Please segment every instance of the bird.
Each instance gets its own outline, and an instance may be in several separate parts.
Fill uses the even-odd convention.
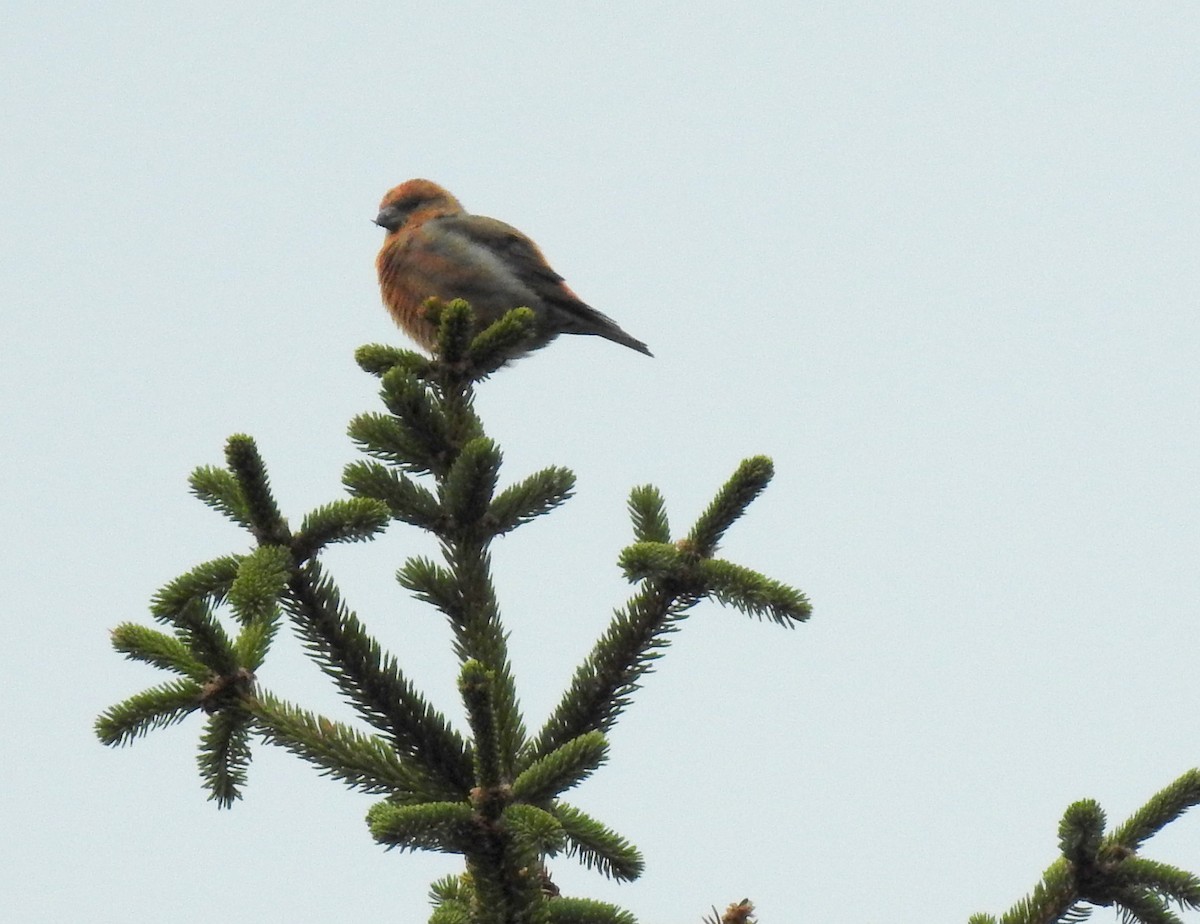
[[[445,301],[462,298],[471,304],[480,328],[493,324],[513,308],[528,307],[535,315],[531,338],[511,359],[540,348],[562,333],[596,335],[652,357],[647,345],[624,331],[614,320],[583,302],[551,268],[536,243],[514,227],[496,219],[468,213],[457,199],[441,186],[427,179],[411,179],[387,191],[374,222],[388,232],[375,262],[383,301],[396,324],[421,346],[432,351],[437,341],[437,326],[425,315],[424,304],[430,297]]]

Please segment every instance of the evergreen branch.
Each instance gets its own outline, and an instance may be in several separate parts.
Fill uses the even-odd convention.
[[[211,674],[201,689],[200,706],[210,715],[223,711],[240,711],[247,700],[254,692],[256,677],[248,667],[241,667],[227,674]]]
[[[228,597],[231,607],[239,623],[244,626],[256,623],[275,623],[278,619],[278,604],[293,570],[293,560],[288,548],[276,545],[261,545],[240,560],[236,579],[231,584]]]
[[[447,918],[443,921],[438,915],[444,905],[454,905],[462,908],[463,913],[467,913],[474,896],[467,877],[461,874],[456,876],[445,876],[430,883],[430,902],[437,909],[430,920],[430,924],[438,922],[449,924],[455,918]],[[468,919],[463,917],[464,924]]]
[[[472,924],[469,913],[468,906],[453,904],[448,904],[437,907],[432,913],[427,924]]]
[[[1078,865],[1094,862],[1102,844],[1106,820],[1104,812],[1095,800],[1088,799],[1077,801],[1068,807],[1059,826],[1059,847],[1064,857],[1073,864]]]
[[[461,737],[450,728],[443,716],[423,699],[404,676],[393,657],[384,655],[376,641],[367,633],[355,615],[345,608],[333,584],[324,577],[317,562],[309,562],[292,578],[284,603],[310,652],[368,722],[393,737],[399,751],[424,765],[431,776],[465,795],[474,784],[470,759]]]
[[[1061,858],[1050,865],[1029,896],[1021,900],[1000,918],[1001,924],[1049,924],[1056,921],[1074,905],[1078,897],[1071,868],[1065,859]]]
[[[414,456],[408,460],[443,476],[451,459],[455,444],[452,438],[452,430],[445,410],[436,399],[429,386],[402,368],[394,368],[383,376],[381,396],[392,417],[394,423],[408,435],[407,445]]]
[[[138,693],[104,711],[96,720],[94,728],[100,742],[110,746],[121,746],[129,744],[153,730],[178,723],[200,708],[201,684],[189,679],[173,681]]]
[[[448,903],[438,906],[431,914],[427,924],[472,924],[470,917],[469,906],[455,903]]]
[[[417,474],[432,473],[444,473],[446,461],[441,454],[441,447],[432,447],[409,427],[393,416],[376,413],[363,413],[352,418],[347,433],[362,451],[375,458],[381,459],[406,471]]]
[[[494,494],[501,462],[501,453],[491,440],[481,437],[467,441],[451,466],[440,486],[441,506],[454,521],[460,529],[474,527],[485,514]]]
[[[223,808],[231,807],[234,801],[241,798],[241,790],[245,784],[248,767],[252,756],[249,744],[250,717],[240,709],[223,709],[209,715],[198,758],[198,765],[203,783],[210,793],[210,798]]]
[[[123,623],[112,630],[111,637],[114,649],[124,654],[129,660],[140,661],[184,676],[202,684],[209,674],[208,668],[197,660],[184,642],[177,638],[147,627],[131,623]]]
[[[214,466],[199,466],[189,476],[189,485],[193,495],[210,507],[247,529],[251,529],[251,523],[247,506],[236,479],[228,470]]]
[[[247,702],[246,708],[254,717],[256,730],[269,743],[282,747],[321,769],[321,774],[340,781],[357,790],[378,795],[387,795],[395,803],[411,803],[452,800],[461,795],[399,755],[386,740],[378,736],[364,734],[348,726],[282,701],[268,693],[261,693]]]
[[[273,496],[264,464],[255,442],[249,435],[236,434],[229,438],[226,444],[226,458],[227,466],[237,481],[240,494],[245,504],[245,510],[251,531],[260,542],[287,545],[291,539],[287,524],[280,511]]]
[[[1115,902],[1120,920],[1129,924],[1183,924],[1182,920],[1170,910],[1163,900],[1151,892],[1143,890],[1133,890],[1122,896]]]
[[[544,924],[546,903],[543,889],[541,858],[531,844],[506,825],[485,825],[480,826],[474,842],[466,853],[467,867],[475,896],[472,908],[472,924],[513,924],[517,923]]]
[[[430,886],[429,899],[435,907],[428,924],[471,924],[470,911],[473,895],[473,891],[463,875],[442,877]]]
[[[494,673],[486,669],[479,661],[469,660],[462,665],[458,684],[472,731],[475,774],[477,787],[488,793],[498,791],[502,781],[501,771],[502,761],[498,736],[494,691]]]
[[[384,531],[390,521],[390,511],[386,505],[377,500],[359,497],[336,501],[317,508],[305,516],[299,533],[295,538],[292,546],[299,561],[307,560],[329,544],[338,543],[368,541]]]
[[[566,839],[563,827],[555,816],[541,808],[528,804],[515,803],[508,806],[503,813],[503,822],[520,841],[533,849],[539,856],[555,854],[566,848]]]
[[[195,599],[209,598],[215,606],[224,601],[237,577],[242,556],[230,555],[205,562],[166,585],[155,594],[151,603],[151,614],[158,622],[173,623],[176,616]]]
[[[706,595],[780,622],[808,616],[803,595],[747,569],[710,559],[723,534],[771,478],[771,463],[762,457],[745,461],[682,542],[671,546],[664,501],[653,486],[634,489],[629,502],[638,544],[627,550],[629,569],[645,585],[615,617],[534,744],[526,738],[491,573],[489,541],[560,505],[574,489],[574,475],[564,468],[548,468],[497,494],[501,455],[474,413],[472,386],[533,342],[535,317],[529,309],[517,309],[479,333],[467,302],[426,303],[426,317],[438,326],[437,361],[383,346],[361,348],[359,364],[380,377],[388,415],[362,415],[351,422],[350,433],[363,450],[397,469],[435,476],[437,495],[389,466],[367,461],[346,467],[344,479],[354,498],[312,510],[294,537],[276,503],[254,440],[237,434],[226,443],[227,470],[198,469],[192,487],[208,503],[250,528],[259,545],[253,554],[211,562],[165,588],[155,600],[155,616],[177,627],[180,638],[129,626],[114,634],[131,657],[184,672],[191,678],[132,698],[97,720],[97,733],[108,743],[123,743],[200,708],[208,712],[198,763],[207,789],[223,808],[240,797],[251,758],[250,734],[257,733],[355,789],[388,796],[367,814],[372,837],[389,847],[462,853],[468,875],[441,885],[433,918],[441,924],[547,924],[554,922],[633,924],[632,915],[604,903],[561,899],[542,864],[542,853],[565,852],[617,879],[637,878],[643,858],[626,840],[556,797],[585,779],[607,760],[605,735],[689,608]],[[326,544],[370,538],[391,519],[401,519],[433,532],[441,541],[446,565],[410,558],[397,574],[400,582],[449,617],[461,666],[460,687],[474,739],[470,745],[430,706],[344,603],[314,558]],[[253,671],[264,661],[283,605],[310,655],[379,734],[367,734],[256,690]],[[212,610],[228,597],[241,630],[233,643]],[[1166,881],[1170,874],[1154,869],[1141,876]]]
[[[386,345],[370,344],[358,348],[355,353],[355,359],[360,368],[372,375],[381,378],[392,369],[398,367],[419,378],[427,376],[432,365],[429,359],[416,352]]]
[[[1188,771],[1154,796],[1109,836],[1108,842],[1134,850],[1172,821],[1200,802],[1200,768]]]
[[[1190,771],[1155,796],[1116,832],[1104,837],[1105,814],[1094,800],[1079,800],[1068,807],[1059,826],[1059,845],[1063,856],[1050,866],[1033,892],[1000,918],[1001,924],[1050,924],[1062,921],[1083,921],[1089,911],[1083,904],[1105,907],[1116,905],[1125,920],[1144,922],[1175,922],[1179,920],[1166,904],[1169,899],[1190,910],[1200,909],[1200,877],[1175,867],[1139,857],[1134,849],[1196,802],[1197,771]],[[994,924],[995,918],[978,914],[971,919],[972,924]]]
[[[695,563],[700,579],[707,589],[707,595],[713,597],[723,604],[732,606],[751,616],[768,619],[784,627],[794,627],[797,622],[806,621],[811,614],[811,606],[803,593],[789,586],[776,581],[750,569],[721,560],[710,559]]]
[[[637,919],[633,914],[612,904],[591,899],[563,896],[546,903],[547,924],[637,924]]]
[[[447,612],[455,635],[455,649],[460,661],[477,660],[492,672],[492,691],[496,720],[502,773],[508,778],[514,774],[514,761],[525,745],[525,733],[507,652],[506,636],[500,618],[499,609],[490,575],[490,559],[485,545],[474,541],[444,544],[444,552],[460,597],[459,610]]]
[[[659,491],[655,486],[648,484],[632,488],[628,503],[628,507],[632,520],[635,539],[640,542],[670,543],[670,530],[664,499]]]
[[[447,309],[448,303],[435,296],[430,296],[423,301],[420,307],[419,313],[430,325],[440,331],[443,312]],[[432,352],[438,357],[430,364],[437,367],[446,365],[435,346]]]
[[[194,656],[214,673],[222,675],[233,674],[239,667],[232,641],[214,616],[211,608],[205,600],[195,600],[184,606],[174,615],[173,620],[181,636]]]
[[[469,903],[472,897],[469,881],[464,874],[446,876],[434,881],[430,886],[428,896],[431,903],[436,905],[449,902]]]
[[[250,672],[257,671],[262,665],[276,634],[278,627],[278,611],[276,611],[276,618],[270,621],[251,622],[243,628],[233,646],[234,655],[238,663]]]
[[[387,800],[372,806],[367,815],[369,830],[375,841],[389,848],[398,848],[402,850],[426,850],[449,853],[465,853],[477,838],[476,821],[471,807],[466,802],[429,802],[417,805],[397,805]]]
[[[256,671],[263,663],[277,632],[280,620],[280,599],[294,570],[292,554],[289,549],[276,545],[265,544],[259,546],[242,560],[237,577],[230,590],[229,601],[242,629],[233,647],[236,663],[250,672]]]
[[[460,363],[435,362],[428,381],[447,423],[446,434],[449,450],[448,459],[453,459],[455,455],[469,440],[485,436],[482,425],[473,408],[474,397],[472,384],[476,377],[476,371],[471,368],[469,357]],[[438,477],[445,477],[443,472]]]
[[[468,354],[468,362],[472,368],[471,375],[473,380],[478,381],[498,370],[531,341],[534,335],[535,315],[528,307],[521,307],[508,312],[502,318],[479,333],[472,342]]]
[[[491,503],[488,513],[491,534],[495,536],[502,535],[554,509],[571,497],[575,484],[575,476],[568,468],[550,467],[537,472],[500,492]]]
[[[1131,856],[1123,861],[1117,873],[1117,877],[1128,881],[1140,889],[1148,889],[1156,895],[1170,900],[1189,910],[1200,910],[1200,878],[1179,868],[1136,856]]]
[[[1095,907],[1083,902],[1078,902],[1061,915],[1059,920],[1059,924],[1082,924],[1089,919]]]
[[[433,494],[404,475],[373,461],[358,461],[347,465],[343,474],[343,483],[350,492],[359,497],[370,498],[383,502],[387,507],[392,517],[423,529],[436,532],[443,518],[442,508]]]
[[[595,868],[608,878],[624,881],[633,881],[641,875],[644,869],[644,861],[639,851],[625,839],[575,807],[560,801],[551,806],[550,811],[562,826],[567,838],[566,855],[574,857],[588,869]]]
[[[421,601],[434,606],[454,621],[461,621],[462,606],[459,589],[452,573],[428,558],[414,557],[407,560],[397,572],[396,577],[401,586],[410,591]]]
[[[764,456],[756,456],[743,461],[730,479],[720,490],[709,506],[699,517],[685,541],[687,549],[702,558],[709,558],[714,554],[722,537],[735,520],[743,514],[748,506],[765,488],[773,476],[773,465],[770,459]]]
[[[390,460],[401,467],[416,461],[438,481],[439,519],[435,530],[442,540],[447,570],[423,559],[410,559],[396,575],[401,583],[445,612],[454,631],[456,652],[461,662],[477,661],[490,678],[491,707],[487,716],[473,715],[472,722],[494,721],[497,766],[495,777],[511,778],[515,756],[524,745],[525,737],[507,654],[506,640],[491,579],[486,533],[479,525],[493,497],[501,458],[495,444],[485,438],[473,405],[471,358],[449,362],[445,356],[434,364],[428,385],[396,369],[384,375],[384,401],[395,416],[390,423],[420,437],[425,445],[407,445],[408,456],[398,453]],[[425,316],[441,326],[439,353],[457,354],[474,323],[470,307],[460,300],[447,305],[431,299],[424,304]],[[493,755],[480,755],[480,766],[486,768]],[[510,328],[520,315],[518,311],[507,316]],[[504,328],[504,321],[489,330]]]
[[[570,686],[531,746],[528,759],[535,759],[588,731],[607,732],[628,705],[642,675],[648,673],[667,644],[666,636],[677,630],[676,623],[697,598],[665,590],[652,580],[615,615],[607,630],[575,673]]]
[[[689,559],[673,544],[648,541],[639,541],[623,549],[618,558],[618,564],[628,581],[633,582],[655,578],[674,580],[682,584],[694,583],[694,579],[689,573]],[[700,588],[696,586],[695,591],[699,594]]]
[[[439,455],[449,447],[449,441],[446,437],[445,417],[429,386],[402,366],[391,368],[382,378],[380,397],[393,417],[417,434]]]
[[[439,360],[445,364],[456,364],[462,362],[467,356],[476,328],[474,313],[467,302],[461,299],[455,299],[447,303],[438,303],[435,298],[426,303],[427,312],[434,306],[430,302],[437,303],[438,323],[438,334],[436,352]]]
[[[545,803],[585,780],[607,760],[608,745],[602,733],[593,731],[579,736],[531,763],[512,783],[513,799],[538,805]]]

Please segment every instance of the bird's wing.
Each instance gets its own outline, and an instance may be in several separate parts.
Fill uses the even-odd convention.
[[[501,260],[518,282],[540,298],[543,303],[557,310],[552,326],[557,331],[598,335],[622,344],[647,355],[651,355],[645,344],[627,334],[611,318],[586,304],[563,282],[563,278],[550,267],[536,244],[515,228],[496,219],[466,214],[440,216],[432,220],[440,234],[444,233],[447,251],[458,250],[462,246],[484,248]],[[474,281],[486,290],[494,287],[496,281],[477,276]],[[460,294],[470,301],[472,294],[464,290]]]
[[[498,256],[521,281],[541,294],[558,287],[564,278],[550,267],[536,244],[515,228],[499,220],[477,215],[464,214],[444,216],[437,220],[439,229],[465,239],[474,245],[484,247]]]

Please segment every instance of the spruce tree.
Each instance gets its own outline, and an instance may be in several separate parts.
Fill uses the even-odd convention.
[[[190,478],[195,495],[249,532],[254,548],[202,563],[155,594],[150,612],[161,629],[126,622],[111,633],[116,651],[176,675],[104,711],[95,726],[102,743],[118,746],[199,713],[203,722],[198,756],[202,783],[219,806],[228,807],[241,797],[255,740],[280,746],[351,788],[381,797],[368,814],[369,833],[381,846],[462,854],[465,870],[432,884],[432,924],[633,924],[634,915],[611,904],[560,894],[545,866],[545,858],[563,854],[620,881],[642,873],[642,856],[624,837],[563,799],[563,794],[598,770],[607,758],[607,736],[691,607],[707,598],[788,628],[810,616],[808,599],[791,587],[716,555],[723,536],[772,479],[772,463],[763,456],[745,459],[686,533],[672,535],[662,494],[650,484],[633,489],[628,500],[634,539],[618,560],[636,592],[616,613],[542,727],[531,735],[520,710],[491,572],[491,542],[555,509],[572,495],[575,476],[566,468],[551,466],[501,488],[501,455],[473,409],[474,390],[530,341],[533,315],[521,308],[480,332],[466,302],[429,306],[441,322],[435,358],[384,346],[363,347],[356,356],[361,367],[379,378],[386,413],[360,414],[349,433],[367,458],[347,465],[342,479],[350,496],[314,509],[294,531],[273,498],[265,465],[251,437],[235,434],[226,444],[225,467],[199,467]],[[1200,799],[1200,771],[1192,771],[1160,793],[1127,822],[1106,836],[1100,806],[1086,800],[1070,806],[1059,828],[1061,856],[1030,896],[999,919],[977,914],[971,923],[1037,924],[1081,918],[1091,905],[1117,905],[1132,921],[1177,922],[1167,903],[1200,908],[1200,880],[1183,871],[1139,857],[1140,844]],[[400,584],[444,615],[451,627],[467,728],[457,728],[412,685],[396,657],[382,650],[319,561],[327,545],[373,539],[395,521],[432,533],[440,543],[441,561],[411,557],[396,572]],[[273,695],[257,678],[284,619],[359,716],[356,726],[336,721]],[[710,919],[733,924],[753,921],[753,904],[743,899]]]

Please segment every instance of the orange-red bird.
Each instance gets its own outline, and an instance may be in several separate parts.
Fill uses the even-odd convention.
[[[499,220],[467,213],[457,199],[442,187],[426,179],[412,179],[390,190],[383,198],[375,223],[388,231],[376,263],[383,301],[397,324],[423,347],[431,350],[436,341],[436,327],[424,316],[423,303],[432,296],[445,301],[461,297],[471,304],[481,327],[489,326],[515,307],[528,307],[535,313],[534,338],[524,352],[539,348],[561,333],[597,335],[652,356],[646,344],[626,333],[609,317],[583,303],[548,264],[536,244],[518,230]]]

